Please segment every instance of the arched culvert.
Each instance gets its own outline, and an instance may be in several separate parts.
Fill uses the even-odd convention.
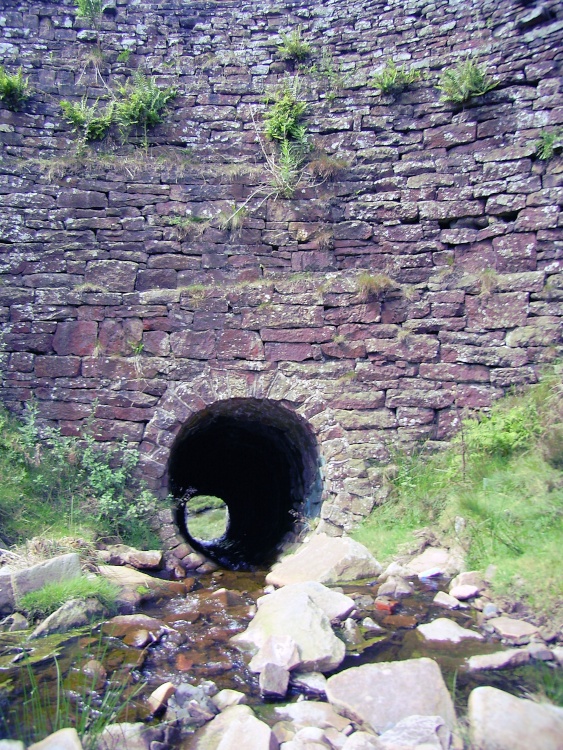
[[[315,516],[320,509],[321,489],[318,451],[312,430],[302,418],[272,400],[239,398],[217,402],[192,416],[181,429],[171,449],[168,477],[170,493],[179,501],[176,520],[181,531],[192,546],[225,567],[242,567],[260,565],[272,559],[283,538],[293,527],[297,518]],[[189,529],[190,496],[208,495],[221,498],[228,507],[228,523],[224,536],[210,541],[194,538]],[[188,497],[184,508],[181,500]]]

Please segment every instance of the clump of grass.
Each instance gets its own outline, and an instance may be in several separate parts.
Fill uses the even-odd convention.
[[[334,180],[338,175],[349,167],[349,163],[346,159],[331,156],[327,154],[319,154],[308,163],[308,170],[314,179],[324,182]]]
[[[550,160],[555,154],[556,147],[560,150],[563,146],[563,129],[549,131],[543,130],[540,134],[539,139],[536,144],[536,154],[540,160]]]
[[[194,236],[198,237],[202,235],[210,223],[210,220],[199,216],[190,215],[188,216],[174,216],[169,218],[169,224],[176,227],[179,239],[185,239],[190,236]]]
[[[187,504],[187,508],[186,519],[189,532],[194,538],[206,541],[219,538],[225,533],[228,522],[228,508],[222,499],[214,496],[195,496],[190,498]]]
[[[221,212],[217,219],[220,229],[228,231],[235,235],[239,235],[243,228],[245,218],[248,212],[247,207],[244,205],[238,207],[234,203],[229,210]]]
[[[278,46],[278,53],[283,60],[300,62],[308,58],[311,54],[311,45],[302,39],[302,30],[300,26],[286,34],[280,34],[281,42]]]
[[[114,112],[114,103],[110,101],[104,111],[98,107],[98,99],[94,104],[89,106],[87,97],[83,97],[80,102],[76,103],[66,100],[60,101],[60,106],[63,112],[64,119],[71,125],[73,131],[86,141],[102,140],[107,134],[112,124]]]
[[[119,590],[115,585],[106,579],[98,576],[94,577],[79,576],[65,581],[50,583],[38,590],[25,594],[18,603],[18,608],[24,612],[32,619],[43,618],[54,612],[65,603],[73,599],[85,600],[91,598],[97,599],[109,611],[115,611],[116,598]]]
[[[492,585],[497,592],[506,593],[527,601],[538,610],[548,611],[560,606],[563,596],[563,578],[560,572],[560,544],[563,532],[563,388],[561,384],[562,366],[558,365],[540,384],[529,388],[526,393],[509,396],[498,403],[488,415],[464,421],[462,429],[449,448],[441,453],[429,456],[422,451],[396,455],[395,473],[392,479],[390,500],[376,509],[354,536],[384,558],[397,552],[397,547],[410,539],[413,530],[432,524],[447,538],[465,545],[468,567],[483,570],[492,563],[498,568]],[[464,519],[463,529],[455,522]]]
[[[133,80],[118,87],[119,97],[115,104],[115,114],[114,118],[124,140],[128,137],[131,129],[136,128],[140,129],[146,143],[147,137],[147,130],[163,122],[163,114],[169,102],[177,96],[177,90],[173,87],[166,87],[162,88],[157,85],[154,77],[147,77],[137,70],[133,76]]]
[[[357,279],[358,290],[362,297],[366,299],[373,297],[382,295],[391,290],[397,288],[397,284],[389,276],[380,273],[372,274],[365,272],[359,275]]]
[[[0,100],[7,109],[14,111],[18,111],[22,109],[30,94],[28,79],[23,76],[22,68],[19,68],[18,72],[14,74],[8,73],[0,64]]]
[[[444,71],[437,88],[443,92],[440,100],[457,104],[462,104],[477,96],[481,96],[498,86],[498,82],[488,76],[484,68],[471,58],[466,59],[454,68]]]
[[[383,69],[373,75],[369,81],[368,85],[373,88],[377,88],[384,94],[395,93],[399,93],[416,81],[420,79],[421,75],[420,71],[416,69],[407,70],[404,66],[398,67],[392,59],[388,59]]]

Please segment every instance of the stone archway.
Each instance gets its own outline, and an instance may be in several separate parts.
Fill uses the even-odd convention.
[[[373,470],[368,467],[359,450],[360,444],[350,440],[350,432],[342,422],[342,411],[334,406],[337,394],[343,386],[333,379],[327,379],[321,387],[317,381],[314,388],[309,380],[287,376],[278,370],[263,370],[257,362],[255,370],[234,371],[207,364],[202,372],[188,383],[171,383],[157,405],[151,421],[147,424],[140,448],[141,458],[138,469],[151,488],[163,496],[171,490],[180,494],[181,480],[177,489],[169,486],[169,470],[176,460],[173,455],[188,437],[204,428],[209,414],[219,413],[223,407],[213,405],[246,400],[268,405],[270,415],[284,409],[287,423],[304,424],[315,445],[317,490],[313,494],[321,504],[319,529],[334,535],[341,534],[369,512],[382,492]],[[158,517],[159,531],[164,544],[181,560],[185,561],[195,548],[179,527],[177,512],[165,511]],[[280,449],[281,460],[292,463],[291,452],[287,446]],[[362,441],[362,450],[371,455],[379,447],[374,443],[366,447]],[[295,492],[291,490],[292,503],[299,501]],[[276,430],[276,418],[272,421],[269,429]],[[368,440],[368,433],[364,432],[361,440]],[[307,447],[305,456],[314,455]],[[279,446],[283,443],[273,440]]]

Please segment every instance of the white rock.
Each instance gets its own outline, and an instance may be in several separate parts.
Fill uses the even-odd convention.
[[[265,642],[255,655],[250,662],[249,667],[251,671],[258,673],[262,672],[265,665],[269,663],[277,665],[287,670],[291,670],[300,664],[301,660],[298,647],[294,639],[287,635],[271,635]]]
[[[463,562],[460,555],[453,551],[441,548],[428,547],[425,551],[408,562],[404,566],[409,575],[418,575],[426,571],[434,569],[438,569],[442,575],[450,576],[458,573],[463,565]]]
[[[487,588],[482,575],[479,571],[467,571],[461,573],[453,578],[450,583],[450,590],[458,586],[465,585],[472,585],[478,588],[479,592]]]
[[[297,689],[309,693],[325,697],[326,695],[326,685],[327,681],[325,676],[319,672],[294,672],[291,674],[290,681],[291,685]]]
[[[488,619],[488,621],[501,637],[511,641],[517,644],[521,644],[529,642],[531,636],[539,632],[537,627],[525,621],[511,618],[504,616],[495,618]]]
[[[492,687],[486,686],[474,689],[470,694],[468,708],[468,716],[472,746],[481,750],[537,750],[560,750],[563,746],[563,709],[547,704],[539,704],[533,701],[519,698]]]
[[[223,689],[214,696],[211,697],[211,700],[217,708],[221,711],[233,706],[246,703],[247,699],[245,693],[230,689]]]
[[[323,583],[330,583],[376,577],[381,571],[381,566],[364,546],[348,537],[333,537],[320,533],[314,536],[294,554],[277,563],[266,577],[266,583],[281,586],[299,582],[316,581]]]
[[[450,609],[456,609],[460,607],[460,603],[459,600],[448,594],[444,592],[440,591],[436,595],[433,600],[434,604]]]
[[[83,746],[75,729],[71,728],[64,728],[50,735],[41,741],[33,744],[27,750],[82,750]]]
[[[471,656],[468,661],[468,669],[470,672],[490,669],[491,670],[515,667],[529,662],[530,658],[529,652],[525,649],[509,649],[509,650],[486,654]]]
[[[12,581],[16,602],[25,594],[42,588],[49,583],[72,579],[81,576],[80,559],[78,553],[67,553],[25,569],[14,571],[12,575]]]
[[[281,719],[287,719],[293,722],[297,729],[311,726],[326,729],[332,727],[341,732],[347,730],[350,725],[349,720],[335,711],[334,707],[328,703],[317,701],[304,701],[274,708],[276,715]]]
[[[286,635],[293,639],[298,647],[300,657],[299,668],[306,671],[329,671],[339,666],[345,656],[345,647],[343,642],[335,636],[326,613],[309,595],[310,587],[303,584],[285,587],[266,597],[260,598],[258,610],[246,631],[235,636],[231,640],[236,646],[256,652],[263,647],[269,637]],[[323,600],[330,594],[341,596],[327,590],[328,594],[323,592]]]
[[[413,715],[398,722],[392,729],[388,730],[379,736],[379,740],[385,749],[394,750],[398,747],[411,748],[423,748],[427,750],[434,748],[438,750],[446,750],[450,747],[451,733],[440,716],[425,716]]]
[[[251,709],[245,705],[236,705],[225,710],[195,733],[190,744],[191,750],[242,750],[248,748],[254,750],[277,750],[279,744],[269,727],[265,723],[258,720]]]
[[[16,740],[11,740],[5,739],[0,741],[0,750],[25,750],[24,743]]]
[[[450,595],[455,598],[461,601],[465,601],[478,595],[479,593],[479,587],[469,584],[463,584],[454,587],[450,589]]]
[[[289,596],[289,592],[305,592],[326,615],[330,621],[337,621],[344,620],[355,607],[355,602],[352,598],[333,590],[318,582],[312,581],[307,581],[302,583],[290,584],[284,587],[284,592],[283,596]],[[260,597],[257,601],[258,608],[273,595],[268,595],[268,597]],[[278,591],[274,593],[279,598],[282,592]]]
[[[403,719],[412,715],[441,716],[449,729],[453,729],[455,724],[455,714],[453,704],[437,663],[429,658],[422,658],[402,661],[368,664],[346,670],[329,678],[327,682],[327,695],[330,702],[339,710],[358,721],[365,721],[377,732],[386,731]]]
[[[174,693],[176,688],[172,682],[166,682],[154,690],[150,695],[148,699],[148,705],[151,713],[155,713],[165,707],[169,699]]]
[[[349,736],[342,747],[342,750],[384,750],[378,738],[375,736],[362,731],[358,731]]]
[[[154,729],[140,722],[135,723],[121,723],[108,725],[103,731],[99,737],[97,743],[97,750],[149,750]]]
[[[554,647],[556,648],[552,648],[552,651],[554,658],[560,666],[563,666],[563,647]]]
[[[276,664],[266,663],[260,673],[259,683],[260,691],[262,696],[271,696],[279,698],[285,697],[288,688],[289,680],[289,671],[283,667]]]
[[[458,643],[462,640],[467,638],[483,640],[483,636],[476,632],[463,628],[453,621],[446,618],[439,618],[430,623],[418,626],[417,630],[426,640],[433,641],[446,641],[454,643]]]

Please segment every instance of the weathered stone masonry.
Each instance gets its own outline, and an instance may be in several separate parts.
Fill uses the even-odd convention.
[[[317,442],[322,480],[324,527],[336,531],[365,515],[378,498],[379,473],[392,444],[448,438],[464,411],[485,408],[509,386],[536,380],[539,367],[560,352],[563,290],[563,163],[559,155],[544,163],[534,156],[539,133],[562,125],[563,16],[559,3],[366,1],[305,2],[118,2],[105,8],[100,34],[102,61],[92,56],[96,36],[70,3],[0,2],[0,48],[8,71],[23,66],[34,92],[23,113],[0,110],[1,273],[0,310],[3,332],[2,400],[15,411],[35,397],[41,418],[59,424],[65,434],[77,434],[94,409],[93,425],[101,441],[124,437],[141,447],[143,472],[155,489],[166,490],[169,452],[184,425],[206,408],[229,399],[269,400],[302,417]],[[240,231],[220,230],[217,223],[178,227],[170,219],[191,216],[212,219],[244,202],[263,178],[253,167],[263,161],[251,116],[259,123],[266,90],[292,68],[275,55],[280,32],[299,26],[316,53],[328,46],[345,84],[332,91],[327,78],[300,75],[309,106],[307,123],[317,148],[349,164],[331,182],[298,191],[292,200],[252,200]],[[105,97],[104,84],[123,82],[138,67],[181,91],[164,123],[151,133],[149,155],[110,141],[76,157],[74,138],[60,116],[59,100]],[[442,70],[470,52],[499,80],[499,87],[461,109],[440,101],[435,85]],[[365,82],[390,57],[422,69],[424,78],[397,97],[383,96]],[[388,275],[393,284],[371,294],[361,287],[361,273]],[[180,557],[190,552],[168,524],[163,532]],[[127,62],[116,59],[125,48],[132,51]]]

